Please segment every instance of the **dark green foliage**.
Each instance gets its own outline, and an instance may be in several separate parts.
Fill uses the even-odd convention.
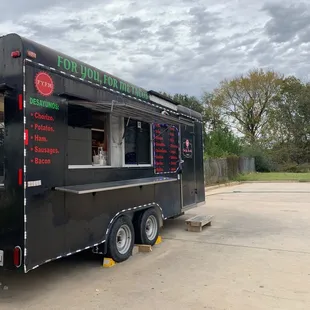
[[[168,97],[182,105],[198,112],[203,114],[204,112],[204,108],[202,104],[203,103],[199,101],[199,99],[194,96],[190,96],[186,94],[177,94],[171,95],[164,92],[162,94]]]
[[[274,138],[272,150],[275,160],[281,164],[286,164],[284,163],[300,165],[306,163],[310,163],[310,84],[305,84],[295,77],[289,77],[284,79],[281,88],[281,90],[277,98],[277,105],[270,119],[271,121]]]
[[[275,171],[277,170],[277,166],[275,162],[274,163],[269,153],[262,148],[258,146],[249,146],[247,147],[246,147],[243,154],[244,156],[253,157],[255,160],[255,168],[257,172],[270,172]]]
[[[242,146],[241,142],[229,129],[224,127],[225,128],[219,128],[212,131],[205,135],[205,141],[204,149],[205,153],[205,156],[213,158],[226,157],[230,155],[240,155],[242,152]]]
[[[298,165],[299,164],[293,163],[286,163],[282,165],[281,165],[279,169],[281,171],[285,172],[302,173],[309,173],[310,171],[310,163],[306,163]]]

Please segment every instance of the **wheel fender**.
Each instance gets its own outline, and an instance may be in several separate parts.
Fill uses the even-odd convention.
[[[112,219],[111,219],[105,234],[105,240],[108,240],[108,238],[111,228],[116,220],[120,217],[125,215],[131,217],[129,218],[133,219],[135,213],[151,208],[154,208],[157,212],[160,223],[160,227],[162,227],[163,226],[164,216],[162,209],[159,204],[155,203],[150,203],[148,204],[147,204],[131,208],[121,210],[120,212],[116,213]],[[108,252],[107,251],[107,242],[104,242],[104,253]]]
[[[153,207],[156,211],[158,215],[159,221],[159,226],[161,227],[163,226],[164,218],[165,220],[164,215],[162,209],[159,205],[155,205],[157,206],[153,206]]]

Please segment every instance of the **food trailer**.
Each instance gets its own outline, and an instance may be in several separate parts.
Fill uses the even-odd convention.
[[[45,263],[86,250],[106,255],[117,262],[122,262],[129,258],[135,243],[154,245],[165,219],[174,218],[205,201],[203,163],[202,118],[200,114],[177,103],[154,91],[148,91],[78,60],[15,34],[8,34],[0,38],[0,202],[0,268],[20,270],[26,273]]]

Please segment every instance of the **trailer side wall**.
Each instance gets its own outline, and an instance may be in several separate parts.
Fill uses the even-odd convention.
[[[23,178],[24,167],[23,144],[24,133],[23,128],[23,111],[22,107],[23,101],[22,85],[23,81],[22,66],[23,57],[22,52],[23,49],[22,42],[18,36],[12,35],[11,37],[0,37],[0,94],[4,103],[4,133],[1,147],[4,155],[0,164],[3,165],[4,175],[1,176],[0,201],[0,249],[4,251],[4,257],[3,264],[5,268],[14,268],[13,263],[13,250],[15,246],[23,247],[24,239],[23,235],[24,229],[24,219],[23,214],[24,198],[23,191],[24,187]],[[11,57],[12,51],[21,51],[20,57],[16,58]]]

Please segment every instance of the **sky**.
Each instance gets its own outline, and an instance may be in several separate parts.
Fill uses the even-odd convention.
[[[143,0],[138,1],[128,0],[94,0],[89,4],[83,0],[56,0],[52,1],[32,0],[16,0],[12,2],[0,0],[0,12],[4,12],[0,20],[0,35],[14,32],[60,51],[143,88],[150,90],[187,94],[200,97],[204,91],[211,91],[225,78],[232,78],[255,68],[271,69],[287,75],[293,74],[306,81],[310,80],[310,1],[286,0],[215,0]]]

